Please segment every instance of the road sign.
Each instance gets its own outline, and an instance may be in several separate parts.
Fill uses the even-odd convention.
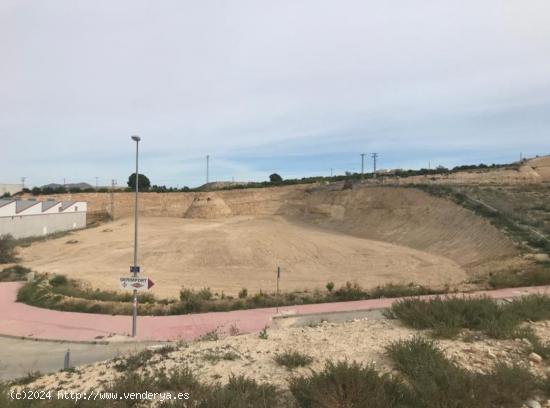
[[[134,277],[120,277],[120,288],[128,290],[138,290],[138,291],[150,289],[154,284],[152,280],[147,277],[140,278]]]
[[[130,266],[130,272],[133,273],[139,273],[140,271],[140,267],[138,266]]]

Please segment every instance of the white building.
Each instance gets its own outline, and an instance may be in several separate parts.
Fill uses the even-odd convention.
[[[57,232],[83,228],[86,226],[87,203],[82,201],[66,201],[62,202],[51,200],[43,201],[43,202],[30,199],[26,200],[0,199],[0,236],[9,234],[16,238],[21,238],[33,236],[41,236]]]

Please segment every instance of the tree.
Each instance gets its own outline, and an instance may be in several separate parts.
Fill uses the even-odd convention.
[[[276,173],[274,173],[269,176],[271,184],[272,183],[281,183],[283,182],[283,178],[278,174]]]
[[[138,183],[138,189],[141,190],[147,190],[150,188],[151,184],[149,179],[143,174],[139,174]],[[131,189],[135,189],[136,185],[136,174],[132,173],[129,177],[127,184]]]

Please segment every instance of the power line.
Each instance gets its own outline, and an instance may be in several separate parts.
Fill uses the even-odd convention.
[[[110,194],[111,206],[111,219],[114,220],[115,214],[114,216],[115,206],[114,190],[117,183],[115,179],[112,179],[111,182],[111,190]]]
[[[365,155],[367,155],[366,153],[362,153],[361,156],[361,176],[363,179],[364,175],[364,159]]]
[[[373,177],[376,178],[376,165],[377,161],[378,153],[372,153],[371,155],[373,159]]]

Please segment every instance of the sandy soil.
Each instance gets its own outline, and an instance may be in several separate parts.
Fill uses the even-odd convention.
[[[404,327],[397,321],[362,319],[339,324],[323,322],[313,327],[268,329],[268,339],[261,339],[255,334],[228,337],[215,341],[201,341],[180,345],[166,357],[155,354],[143,370],[169,370],[187,365],[203,382],[219,381],[225,382],[231,374],[247,376],[261,382],[267,382],[286,389],[290,375],[309,374],[311,369],[321,370],[327,360],[337,361],[346,359],[363,363],[374,363],[381,372],[393,373],[393,367],[384,354],[386,346],[396,340],[410,338],[420,333]],[[490,371],[498,361],[529,366],[534,375],[543,376],[550,372],[547,360],[535,364],[529,361],[526,343],[522,339],[502,341],[483,339],[472,342],[465,342],[458,340],[448,340],[437,342],[447,356],[454,359],[465,368],[482,372]],[[32,388],[84,390],[94,390],[122,375],[115,369],[116,361],[108,361],[78,368],[76,373],[59,373],[43,377],[32,384]],[[289,370],[276,364],[273,359],[276,353],[295,350],[315,358],[310,367]],[[538,334],[547,338],[550,334],[550,322],[540,322],[535,325]],[[232,360],[225,360],[221,357],[229,351],[239,356]],[[209,358],[213,355],[221,358],[217,362]]]
[[[178,296],[181,286],[198,288],[209,287],[214,291],[235,294],[244,286],[252,293],[260,290],[271,292],[275,290],[275,271],[278,264],[282,267],[281,290],[324,288],[327,281],[333,281],[338,286],[348,281],[356,281],[367,288],[390,282],[403,283],[413,282],[434,287],[460,282],[466,278],[464,270],[455,262],[444,257],[393,244],[356,237],[275,216],[254,217],[240,216],[214,220],[150,217],[140,219],[140,234],[139,257],[143,276],[150,276],[156,284],[152,291],[159,296]],[[74,233],[68,237],[36,243],[21,250],[22,264],[40,272],[58,273],[91,282],[93,286],[105,289],[117,289],[119,276],[127,276],[132,259],[133,224],[131,219],[124,219],[95,228]]]

